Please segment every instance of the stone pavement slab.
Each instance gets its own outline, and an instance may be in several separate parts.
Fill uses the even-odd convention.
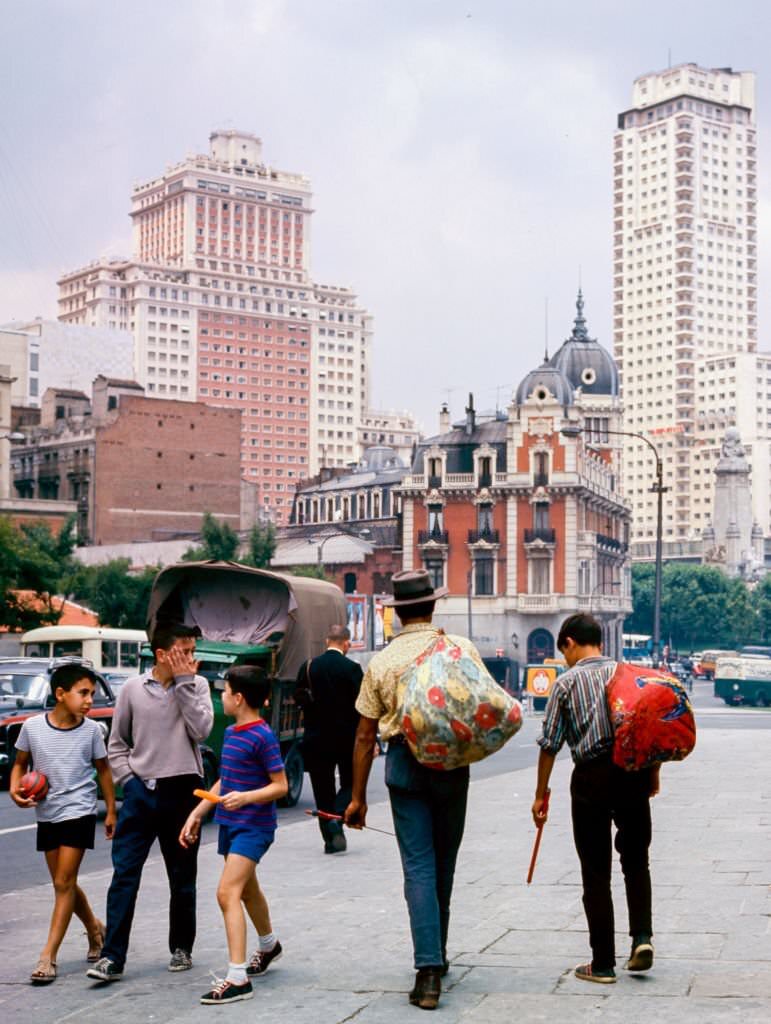
[[[560,758],[554,771],[552,806],[532,886],[524,884],[534,833],[529,814],[533,769],[472,781],[466,836],[458,865],[450,939],[451,969],[436,1019],[445,1024],[592,1022],[634,1024],[659,1017],[692,1024],[771,1021],[771,873],[769,851],[771,792],[768,786],[768,730],[703,730],[692,758],[662,770],[662,794],[654,802],[653,878],[656,961],[651,973],[636,977],[620,970],[616,986],[593,986],[574,979],[571,968],[589,957],[576,854],[573,849],[569,813],[569,760]],[[129,1024],[226,1019],[234,1023],[268,1018],[279,1024],[401,1024],[421,1016],[405,999],[412,982],[411,950],[398,853],[393,839],[373,833],[350,833],[348,854],[323,857],[316,825],[309,820],[282,827],[259,872],[286,953],[264,977],[255,980],[255,999],[226,1008],[202,1007],[197,1000],[226,965],[224,933],[215,895],[221,862],[211,844],[200,851],[199,931],[192,972],[168,974],[166,967],[167,891],[162,861],[156,853],[146,865],[125,979],[106,987],[85,980],[86,941],[78,924],[72,925],[60,955],[60,978],[49,988],[34,988],[26,981],[45,935],[51,905],[41,857],[41,885],[6,895],[0,920],[0,1021],[42,1024]],[[623,886],[616,866],[617,952],[621,964],[628,950]],[[80,881],[96,908],[103,907],[110,872],[85,873]],[[385,804],[370,808],[370,824],[390,830],[390,811]]]

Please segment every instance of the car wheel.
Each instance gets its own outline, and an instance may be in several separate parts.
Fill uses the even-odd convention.
[[[302,754],[297,743],[293,743],[289,748],[284,757],[285,770],[288,784],[288,791],[285,797],[278,801],[279,806],[286,807],[292,807],[296,805],[300,798],[302,792],[304,777],[304,763]]]

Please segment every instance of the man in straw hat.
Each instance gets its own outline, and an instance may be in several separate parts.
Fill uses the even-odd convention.
[[[394,597],[386,603],[395,609],[403,628],[388,647],[374,656],[368,667],[356,705],[360,720],[355,740],[352,799],[345,813],[345,823],[352,827],[364,827],[367,809],[366,790],[378,728],[388,747],[385,774],[404,875],[404,892],[408,907],[417,975],[408,1001],[424,1009],[435,1009],[441,992],[441,978],[449,969],[446,947],[455,864],[464,829],[469,778],[468,766],[442,772],[425,767],[415,760],[402,734],[397,689],[401,676],[440,633],[431,623],[436,600],[447,593],[446,588],[434,589],[426,570],[399,572],[392,577]],[[447,637],[482,667],[481,657],[472,643],[463,637]]]

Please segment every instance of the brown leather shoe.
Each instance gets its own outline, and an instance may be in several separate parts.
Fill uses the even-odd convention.
[[[415,985],[409,996],[410,1003],[423,1009],[432,1010],[437,1007],[441,991],[441,967],[425,967],[417,970]]]

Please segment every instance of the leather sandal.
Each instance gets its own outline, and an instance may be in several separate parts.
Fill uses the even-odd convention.
[[[33,984],[47,984],[53,982],[57,977],[57,964],[48,958],[40,958],[34,970],[30,975],[30,979]]]
[[[89,944],[86,958],[87,962],[94,963],[100,959],[102,949],[105,939],[105,927],[103,923],[97,920],[97,930],[93,933],[87,933]]]

